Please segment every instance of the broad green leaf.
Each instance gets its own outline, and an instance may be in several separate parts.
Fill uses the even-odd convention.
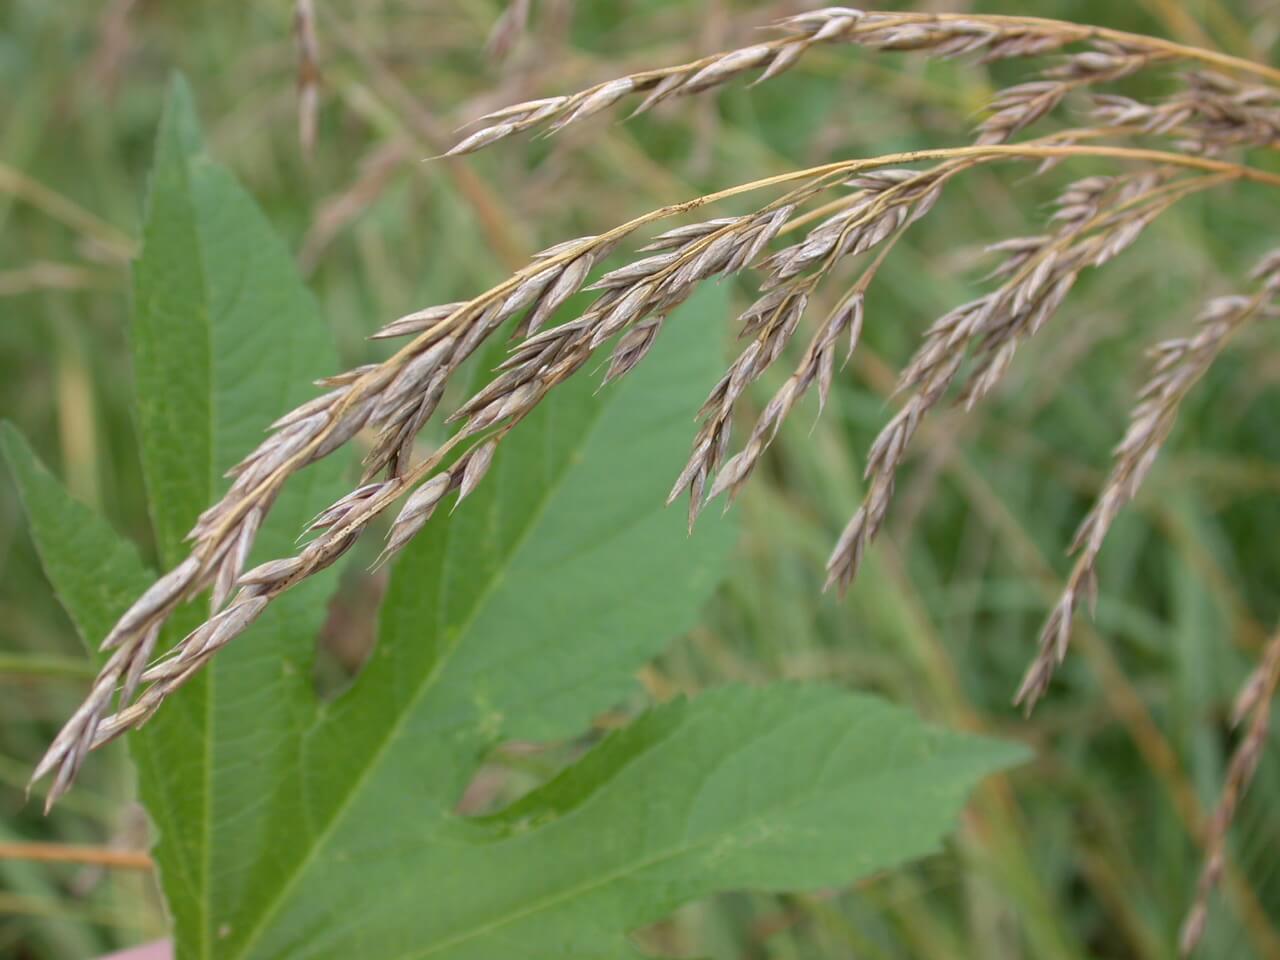
[[[1012,745],[928,729],[907,712],[874,699],[815,685],[780,684],[762,689],[727,688],[653,710],[496,820],[497,834],[444,829],[408,857],[372,844],[346,850],[346,861],[331,864],[328,882],[344,890],[344,909],[326,908],[323,900],[305,899],[256,951],[263,956],[297,958],[357,956],[391,960],[463,960],[633,957],[624,934],[660,918],[682,903],[724,889],[794,890],[838,885],[935,849],[974,783],[983,775],[1019,760],[1024,751]],[[393,875],[382,870],[385,860],[399,861]]]

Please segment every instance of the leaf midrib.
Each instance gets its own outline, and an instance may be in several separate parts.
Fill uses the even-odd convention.
[[[218,419],[216,407],[214,325],[210,317],[211,295],[205,245],[200,225],[200,215],[191,173],[192,157],[184,154],[180,159],[186,191],[186,199],[192,215],[195,255],[198,266],[206,346],[206,371],[208,390],[208,462],[209,472],[206,502],[212,502],[218,486],[216,440]],[[213,788],[214,710],[216,670],[206,670],[204,698],[203,801],[204,806],[202,851],[201,956],[207,958],[212,956],[212,852]]]
[[[206,449],[209,473],[205,496],[209,500],[217,487],[215,437],[217,418],[215,407],[213,327],[208,316],[211,298],[204,240],[201,232],[199,207],[195,197],[191,166],[193,158],[176,129],[170,132],[174,161],[182,186],[178,197],[192,246],[195,277],[192,284],[198,288],[197,318],[202,321],[205,346],[205,372],[208,391],[208,410],[206,428]],[[199,854],[197,912],[200,957],[210,958],[212,948],[211,914],[212,840],[212,759],[213,671],[208,671],[205,678],[203,722],[201,805],[201,848]],[[177,563],[177,556],[169,556],[172,545],[161,543],[161,552],[173,563]],[[169,797],[168,781],[163,781],[166,800],[171,812],[170,823],[175,819]],[[175,842],[175,852],[181,851]]]
[[[357,776],[350,779],[351,786],[340,804],[336,807],[316,840],[280,888],[251,930],[236,957],[240,960],[249,956],[251,951],[287,899],[288,894],[306,872],[317,853],[328,841],[337,824],[342,820],[374,770],[378,768],[387,749],[397,738],[408,718],[435,685],[444,669],[473,627],[477,618],[513,560],[520,552],[543,517],[574,465],[576,456],[590,444],[601,421],[621,392],[616,390],[610,402],[601,404],[595,409],[579,442],[568,449],[539,503],[528,515],[528,520],[510,549],[505,562],[495,567],[457,634],[457,640],[424,677],[405,710],[401,712]],[[322,727],[324,715],[319,713],[308,735]]]
[[[212,502],[225,484],[220,469],[222,449],[218,402],[220,378],[215,333],[245,302],[249,268],[242,259],[236,261],[235,285],[223,297],[216,317],[212,317],[213,297],[208,278],[213,274],[206,261],[206,247],[201,226],[205,223],[195,196],[198,189],[210,190],[215,198],[228,184],[219,181],[223,171],[215,165],[208,166],[202,176],[199,170],[192,176],[191,165],[201,160],[200,156],[192,156],[184,165],[196,225],[195,242],[202,286],[207,346],[209,397],[209,485],[206,502]],[[202,926],[202,957],[212,958],[215,939],[212,919],[213,897],[212,893],[214,809],[213,799],[216,707],[215,684],[218,670],[216,662],[206,673],[204,774],[206,802],[203,860],[204,922]],[[297,382],[298,349],[289,349],[281,364],[282,370],[276,382],[283,385]],[[316,477],[314,472],[295,479],[302,487],[296,491],[299,503],[304,500]],[[288,389],[285,385],[274,410],[288,403]],[[231,183],[232,193],[239,189],[238,184]]]

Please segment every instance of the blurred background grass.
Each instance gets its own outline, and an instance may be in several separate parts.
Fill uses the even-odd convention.
[[[658,696],[730,679],[819,678],[883,693],[939,723],[1023,738],[1038,748],[1037,762],[981,789],[946,853],[851,889],[791,896],[731,896],[687,910],[643,936],[654,951],[730,958],[1170,957],[1199,865],[1198,824],[1215,797],[1233,740],[1225,722],[1232,696],[1279,613],[1280,361],[1270,329],[1255,327],[1191,397],[1170,449],[1104,553],[1097,625],[1079,625],[1077,647],[1048,701],[1026,722],[1008,704],[1067,562],[1062,552],[1100,482],[1142,370],[1143,346],[1188,325],[1204,297],[1236,288],[1254,257],[1277,242],[1276,199],[1245,187],[1181,206],[1111,269],[1086,280],[1053,327],[1021,353],[1003,389],[974,417],[947,412],[924,431],[880,543],[847,601],[820,595],[826,552],[859,499],[862,455],[887,414],[893,373],[929,321],[978,289],[982,244],[1035,229],[1055,186],[1087,166],[1033,181],[1015,167],[969,175],[895,254],[871,294],[865,343],[819,423],[811,405],[794,418],[737,507],[743,536],[732,573],[704,618],[645,678]],[[76,493],[149,550],[149,534],[131,419],[127,333],[129,268],[165,79],[181,68],[195,88],[213,152],[242,179],[292,246],[319,295],[346,363],[380,356],[363,338],[394,315],[482,290],[537,247],[609,226],[654,206],[805,163],[962,141],[984,97],[1018,68],[985,68],[839,50],[816,51],[791,73],[750,92],[739,85],[718,99],[681,101],[635,122],[584,122],[551,141],[512,142],[460,164],[426,164],[460,123],[487,108],[752,41],[757,26],[803,5],[715,0],[543,0],[509,58],[494,64],[482,50],[502,5],[494,0],[320,0],[322,89],[319,136],[310,159],[298,147],[291,3],[232,5],[214,0],[107,0],[96,4],[8,0],[0,13],[0,414],[15,421]],[[10,482],[0,483],[0,843],[21,839],[141,849],[146,839],[122,748],[102,750],[72,794],[48,820],[22,794],[29,767],[87,684],[78,642],[41,576]],[[85,957],[163,933],[164,918],[147,873],[0,860],[0,957]],[[1233,831],[1234,858],[1202,952],[1203,957],[1280,957],[1280,763],[1267,756]],[[1280,15],[1273,0],[1046,0],[1035,5],[957,0],[933,8],[1056,16],[1160,33],[1276,62]],[[330,636],[367,635],[374,590],[355,577],[334,607]],[[781,372],[759,386],[757,404],[780,382]]]

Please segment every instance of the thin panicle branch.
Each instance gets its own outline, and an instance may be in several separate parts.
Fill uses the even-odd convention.
[[[317,36],[314,0],[295,0],[294,25],[298,57],[297,78],[299,141],[304,154],[310,155],[315,145],[319,110],[320,86],[319,47]]]
[[[1209,899],[1220,881],[1225,868],[1227,835],[1242,797],[1251,783],[1270,732],[1272,704],[1280,683],[1280,631],[1272,636],[1257,667],[1246,681],[1237,699],[1233,713],[1233,725],[1237,727],[1248,721],[1230,762],[1218,805],[1208,822],[1204,838],[1204,864],[1197,883],[1195,899],[1182,924],[1179,940],[1180,951],[1184,957],[1192,954],[1202,938],[1208,918]]]
[[[1236,331],[1280,298],[1280,249],[1265,258],[1254,273],[1260,288],[1253,296],[1225,296],[1209,301],[1200,317],[1193,335],[1164,341],[1153,348],[1154,373],[1141,390],[1124,438],[1115,450],[1113,467],[1094,506],[1077,531],[1073,548],[1079,555],[1059,601],[1043,629],[1039,653],[1026,675],[1016,699],[1030,710],[1043,695],[1056,668],[1066,656],[1072,622],[1082,599],[1094,604],[1096,596],[1096,565],[1106,536],[1122,508],[1134,499],[1174,426],[1184,398],[1205,375]]]
[[[624,100],[643,94],[634,114],[643,113],[664,101],[717,88],[749,72],[759,72],[761,83],[790,68],[814,45],[851,44],[877,50],[917,52],[940,59],[974,55],[985,61],[1042,55],[1076,43],[1089,46],[1046,74],[1044,79],[1002,92],[993,105],[994,115],[980,128],[981,143],[1001,142],[1050,111],[1071,90],[1115,80],[1157,63],[1188,61],[1252,75],[1270,84],[1280,84],[1280,70],[1223,54],[1146,36],[1035,17],[866,11],[850,7],[830,7],[781,20],[776,26],[782,37],[678,65],[615,78],[576,93],[518,103],[488,114],[476,121],[480,127],[449,150],[450,157],[477,151],[518,133],[540,128],[552,132],[606,110]]]
[[[1151,222],[1178,199],[1224,182],[1216,175],[1199,176],[1164,185],[1165,174],[1158,172],[1126,177],[1094,177],[1072,183],[1059,199],[1051,221],[1057,227],[1048,234],[1005,241],[993,249],[1006,257],[992,275],[1005,281],[993,292],[953,310],[935,322],[901,376],[898,389],[908,398],[871,446],[865,469],[867,490],[862,503],[843,532],[829,560],[827,585],[846,589],[856,575],[867,547],[882,527],[896,484],[896,478],[920,423],[946,396],[971,352],[978,360],[960,396],[967,408],[989,392],[1006,372],[1021,341],[1037,333],[1062,305],[1084,269],[1103,265],[1132,243]]]

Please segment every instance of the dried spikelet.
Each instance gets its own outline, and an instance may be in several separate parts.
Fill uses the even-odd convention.
[[[456,484],[453,472],[449,471],[432,478],[421,486],[408,498],[392,526],[381,562],[403,548],[425,525],[442,499]]]
[[[405,315],[387,324],[371,335],[371,339],[384,339],[419,334],[429,330],[450,317],[466,304],[462,302],[455,302],[431,307]]]
[[[1191,71],[1186,76],[1184,89],[1160,103],[1149,104],[1126,97],[1111,95],[1095,97],[1094,120],[1102,125],[1133,127],[1147,134],[1176,137],[1175,144],[1179,149],[1202,154],[1216,154],[1231,148],[1280,146],[1280,90],[1263,84],[1246,84],[1221,74],[1207,71]]]
[[[943,400],[959,373],[966,355],[974,351],[979,359],[960,397],[969,407],[993,388],[1007,369],[1021,340],[1036,333],[1061,305],[1084,268],[1102,265],[1128,246],[1157,215],[1186,194],[1215,185],[1212,177],[1193,178],[1168,187],[1162,172],[1117,178],[1094,177],[1072,183],[1060,196],[1051,220],[1057,228],[1048,235],[1010,240],[994,247],[1007,257],[992,275],[1005,281],[994,292],[950,311],[930,327],[920,348],[900,376],[898,391],[910,395],[901,410],[882,430],[869,453],[865,473],[868,486],[862,504],[848,523],[829,559],[827,587],[847,588],[857,573],[867,546],[882,526],[896,483],[897,473],[922,419]]]

